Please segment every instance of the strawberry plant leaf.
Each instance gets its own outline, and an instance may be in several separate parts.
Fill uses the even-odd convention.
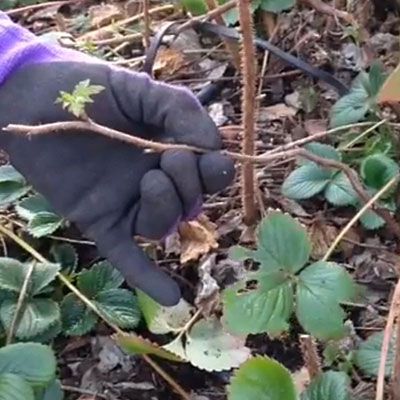
[[[336,161],[341,161],[341,155],[339,151],[332,146],[324,143],[316,142],[310,142],[303,147],[310,152],[319,157],[328,159]],[[315,164],[313,161],[306,159],[301,159],[301,164]]]
[[[285,10],[287,10],[293,7],[295,3],[295,0],[261,0],[261,2],[260,6],[262,10],[274,13],[279,13]]]
[[[228,327],[229,331],[235,334],[254,334],[266,332],[272,335],[277,334],[288,329],[288,321],[293,311],[293,289],[290,282],[283,282],[287,279],[281,274],[280,281],[275,288],[270,289],[263,287],[261,283],[259,289],[240,292],[240,288],[226,288],[223,294],[224,308],[224,319]],[[270,287],[273,281],[278,282],[279,278],[275,277],[271,274],[265,274],[264,277]]]
[[[246,399],[269,400],[275,399],[284,400],[297,400],[296,390],[290,373],[283,365],[268,357],[256,356],[244,362],[231,380],[228,390],[228,400],[241,400]]]
[[[351,400],[349,385],[349,378],[344,372],[328,371],[313,379],[311,383],[301,395],[301,400]]]
[[[86,270],[80,273],[78,277],[78,281],[77,285],[80,291],[82,291],[87,297],[92,298],[98,294],[99,292],[118,288],[123,283],[124,279],[120,272],[116,269],[107,261],[103,261],[98,263],[97,263],[90,268],[90,270]]]
[[[304,266],[310,256],[311,250],[311,243],[307,235],[305,228],[297,221],[291,217],[280,212],[272,212],[260,223],[257,234],[257,242],[258,248],[253,254],[254,259],[262,264],[260,268],[267,272],[275,270],[283,271],[294,273]]]
[[[57,323],[60,319],[60,310],[58,304],[50,299],[38,298],[34,298],[26,302],[23,308],[20,312],[20,316],[15,331],[15,335],[18,339],[25,340],[41,334]],[[0,308],[0,318],[3,325],[7,331],[10,329],[17,307],[17,299],[13,300],[6,300],[1,303]]]
[[[204,0],[180,0],[183,7],[193,15],[196,16],[205,14],[208,10],[207,6]]]
[[[65,243],[60,244],[56,243],[50,248],[50,253],[55,262],[61,266],[61,271],[66,274],[70,274],[74,273],[78,265],[78,255],[75,249],[71,244]]]
[[[299,321],[305,330],[321,340],[338,339],[342,337],[345,333],[345,328],[343,322],[345,314],[339,304],[344,301],[352,301],[356,297],[357,291],[356,285],[345,269],[334,263],[320,261],[309,266],[300,273],[297,287],[296,300],[296,313]]]
[[[128,354],[130,355],[147,354],[151,354],[167,360],[181,362],[181,358],[174,354],[142,337],[132,334],[118,334],[113,336],[114,337],[119,346]]]
[[[51,234],[58,230],[63,224],[64,220],[56,214],[49,212],[40,212],[35,214],[32,219],[28,223],[27,230],[33,237],[38,238],[46,236]]]
[[[61,315],[63,326],[63,330],[67,335],[76,336],[80,336],[85,334],[91,331],[97,323],[98,317],[90,310],[72,293],[65,296],[61,304]]]
[[[52,384],[50,384],[48,388],[46,388],[41,400],[63,400],[64,398],[64,394],[59,380],[55,380]]]
[[[291,172],[282,185],[282,194],[287,197],[296,200],[308,199],[324,190],[330,182],[332,176],[332,172],[317,166],[315,164],[307,163]]]
[[[354,364],[367,376],[374,377],[378,376],[384,332],[378,332],[371,335],[367,340],[363,341],[354,354]],[[395,335],[393,334],[389,345],[385,369],[385,376],[388,377],[392,376],[395,353],[394,349],[395,347]]]
[[[41,212],[45,212],[54,213],[54,211],[49,203],[41,194],[35,194],[30,196],[23,199],[16,204],[15,209],[18,215],[23,219],[30,221],[37,214]]]
[[[179,357],[183,360],[187,361],[187,358],[184,347],[181,337],[177,336],[174,340],[161,347]]]
[[[324,194],[326,199],[332,204],[336,206],[345,206],[354,204],[358,201],[358,196],[353,187],[346,174],[342,172],[338,172],[333,178],[326,188]]]
[[[25,179],[13,166],[9,165],[0,166],[0,205],[7,205],[17,200],[21,197],[28,193],[31,188],[27,183]]]
[[[0,349],[0,374],[14,374],[26,380],[31,385],[35,387],[40,387],[47,386],[55,378],[56,368],[56,359],[51,347],[37,343],[16,343],[14,344],[8,345]]]
[[[192,306],[182,298],[176,306],[170,307],[163,307],[143,292],[137,289],[136,290],[138,301],[149,331],[155,334],[165,334],[174,331],[179,330],[179,328],[183,328],[190,319],[194,310]]]
[[[366,115],[370,108],[368,88],[369,77],[365,72],[361,72],[354,81],[349,93],[338,100],[331,109],[330,122],[331,127],[334,128],[344,125],[351,124],[361,121]]]
[[[386,79],[386,75],[384,71],[383,67],[380,61],[375,61],[371,66],[369,72],[369,92],[370,96],[377,97],[380,91],[380,90]]]
[[[117,325],[122,328],[131,329],[135,328],[139,323],[141,315],[136,298],[132,292],[126,289],[110,289],[99,293],[95,296],[94,303],[102,314],[107,318],[107,320]]]
[[[207,320],[203,319],[194,324],[187,336],[185,351],[187,358],[192,364],[198,368],[210,371],[222,371],[237,367],[249,358],[250,354],[250,349],[245,346],[245,338],[235,337],[224,331],[221,322],[216,318],[211,318]]]
[[[395,161],[383,154],[378,153],[369,156],[363,159],[360,170],[362,178],[366,185],[374,189],[379,190],[393,178],[398,174],[400,170],[399,167]]]
[[[35,400],[33,389],[29,384],[29,383],[19,376],[14,374],[4,373],[6,374],[0,374],[0,400]]]

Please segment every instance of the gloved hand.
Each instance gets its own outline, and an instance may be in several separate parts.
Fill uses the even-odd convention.
[[[204,193],[214,193],[228,186],[234,177],[233,161],[215,151],[221,148],[221,141],[216,126],[194,96],[186,90],[153,81],[146,75],[114,68],[106,64],[61,61],[41,62],[24,65],[11,74],[0,87],[0,128],[12,123],[36,125],[75,119],[72,115],[55,102],[61,91],[72,92],[78,83],[89,78],[92,85],[103,85],[106,89],[94,97],[94,103],[87,107],[87,115],[97,123],[128,133],[152,140],[184,143],[209,149],[214,151],[200,156],[184,151],[167,151],[163,153],[144,153],[142,149],[89,132],[48,134],[43,136],[27,136],[3,131],[0,135],[0,147],[9,154],[12,165],[21,172],[37,191],[46,197],[55,211],[77,225],[81,232],[96,242],[99,252],[117,268],[132,287],[138,287],[160,303],[167,306],[176,305],[181,295],[178,285],[146,256],[133,240],[134,234],[156,240],[163,238],[175,228],[180,220],[193,218],[198,213]]]

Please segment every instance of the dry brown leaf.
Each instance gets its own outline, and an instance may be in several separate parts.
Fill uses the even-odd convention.
[[[197,220],[181,223],[179,230],[181,246],[181,252],[180,259],[181,263],[185,263],[189,261],[196,260],[201,256],[207,254],[213,249],[218,248],[217,236],[218,238],[217,230],[217,226],[213,223],[204,215],[200,215]]]
[[[297,113],[296,109],[287,105],[283,103],[279,103],[268,107],[264,107],[260,108],[259,117],[259,122],[266,122],[276,120],[284,119],[288,117],[294,117]]]
[[[309,233],[312,245],[311,255],[313,259],[319,259],[323,257],[326,253],[338,234],[338,229],[334,226],[326,224],[326,221],[317,220],[311,225]]]
[[[170,48],[164,48],[159,50],[157,57],[154,64],[153,71],[154,75],[159,79],[163,79],[174,76],[184,68],[187,62],[183,53],[174,49]]]

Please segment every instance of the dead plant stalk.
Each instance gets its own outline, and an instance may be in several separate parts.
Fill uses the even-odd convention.
[[[241,65],[243,82],[242,99],[243,130],[244,129],[242,145],[242,151],[244,155],[253,156],[255,151],[255,121],[256,99],[256,71],[253,20],[251,10],[251,2],[248,0],[238,0],[239,20],[242,33]],[[242,194],[243,220],[246,225],[253,225],[257,217],[257,210],[256,205],[254,164],[245,162],[242,166]]]

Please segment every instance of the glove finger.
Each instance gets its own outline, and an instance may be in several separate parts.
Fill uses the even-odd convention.
[[[188,220],[194,218],[199,212],[202,201],[202,187],[198,171],[198,160],[195,154],[189,151],[179,150],[170,150],[163,153],[161,157],[160,165],[163,171],[171,178],[180,197],[183,208],[183,218]]]
[[[118,231],[110,231],[102,242],[97,242],[99,251],[114,267],[118,269],[130,287],[140,289],[159,303],[164,306],[173,306],[177,304],[181,297],[181,292],[177,283],[150,260],[135,242],[128,236],[128,240],[120,239],[126,237],[126,233]]]
[[[140,198],[134,226],[134,232],[146,238],[158,240],[164,237],[176,227],[180,221],[183,212],[181,201],[178,195],[171,179],[161,170],[149,170],[143,177],[140,184]]]
[[[232,159],[218,152],[209,152],[199,157],[199,168],[202,182],[205,192],[209,194],[213,194],[222,190],[231,184],[235,175],[235,166]]]

